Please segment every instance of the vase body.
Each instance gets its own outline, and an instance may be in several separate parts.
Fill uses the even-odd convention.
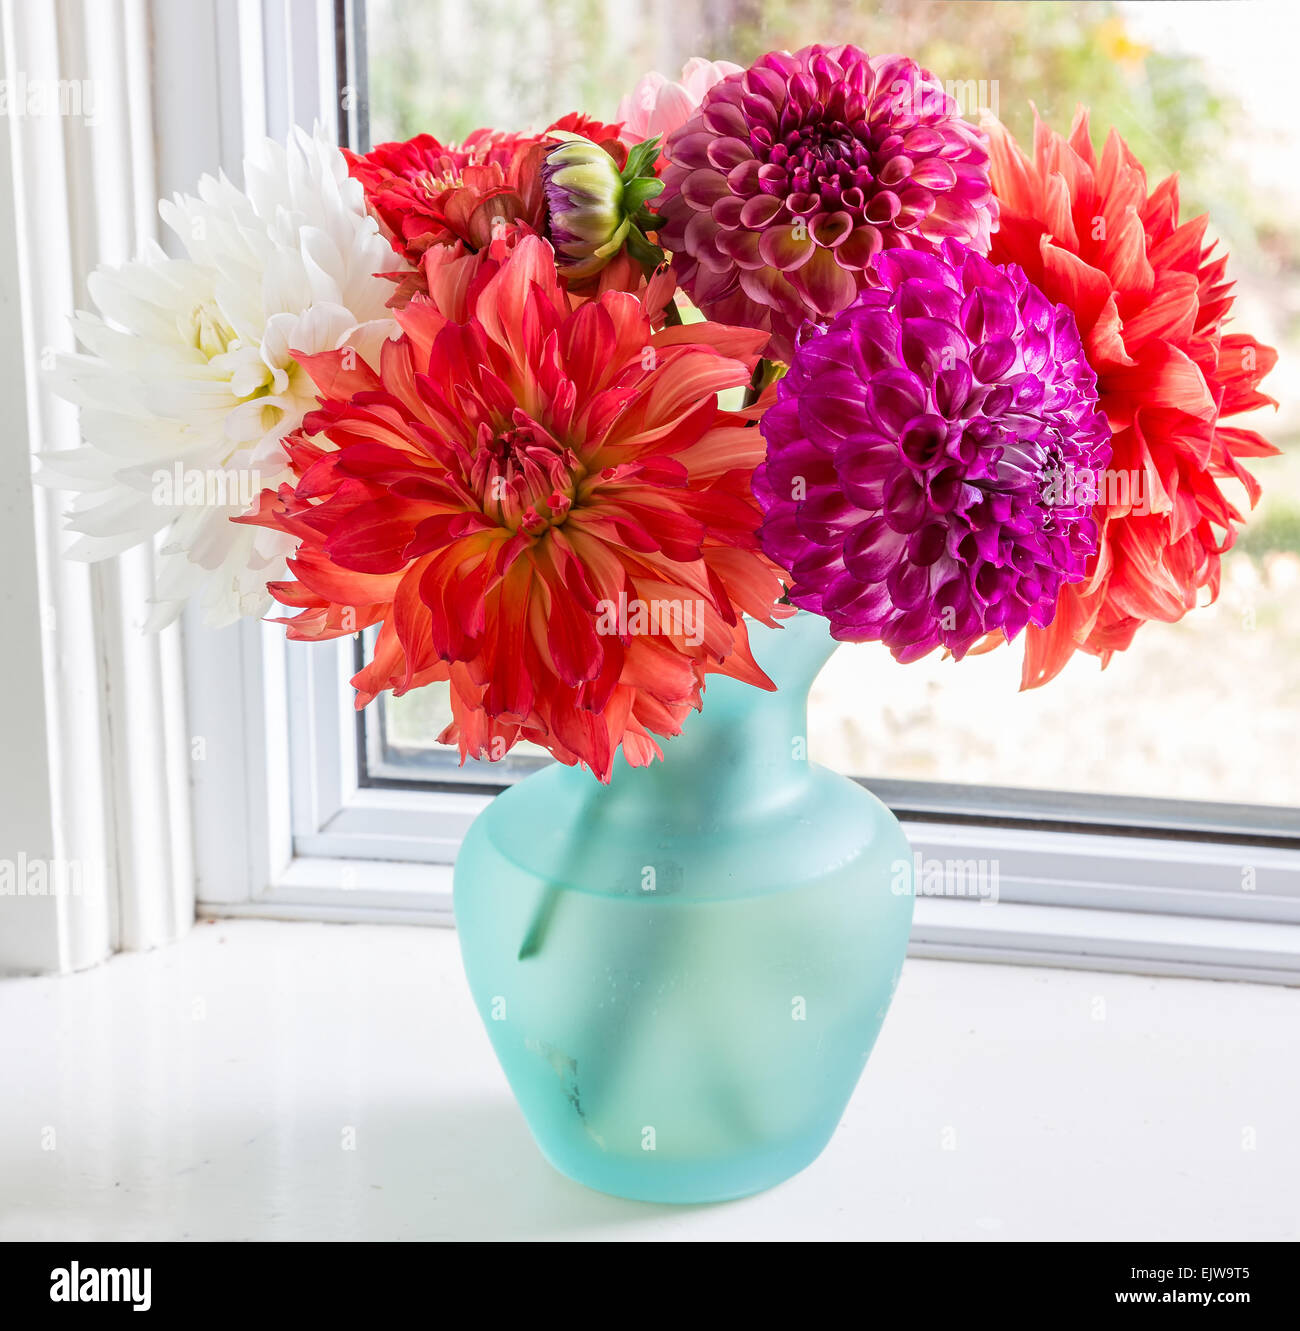
[[[894,815],[859,785],[806,760],[807,690],[834,647],[822,618],[799,613],[779,629],[750,626],[755,657],[779,687],[774,694],[718,676],[709,677],[703,712],[689,716],[682,735],[663,744],[665,762],[634,770],[620,758],[608,787],[584,771],[556,764],[530,776],[494,800],[469,829],[455,868],[455,914],[468,982],[501,1064],[543,1155],[562,1173],[597,1190],[646,1201],[701,1202],[747,1196],[797,1173],[822,1151],[839,1121],[879,1032],[901,968],[912,917],[911,852]]]

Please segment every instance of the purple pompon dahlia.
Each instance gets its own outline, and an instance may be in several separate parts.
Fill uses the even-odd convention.
[[[834,637],[848,641],[882,640],[900,662],[913,661],[942,645],[959,658],[986,634],[1001,631],[1009,640],[1027,625],[1052,622],[1061,585],[1082,580],[1098,542],[1092,507],[1111,452],[1109,427],[1097,404],[1096,382],[1069,308],[1051,303],[1013,264],[1002,268],[950,241],[936,255],[899,250],[879,256],[876,286],[800,347],[761,425],[768,452],[752,483],[764,515],[763,548],[791,574],[790,601],[827,617]]]
[[[934,76],[904,56],[871,57],[855,46],[811,46],[794,53],[770,52],[747,71],[727,77],[708,91],[696,115],[668,140],[658,242],[672,251],[683,287],[709,319],[770,330],[767,356],[788,361],[804,321],[831,318],[849,305],[867,283],[870,260],[880,251],[902,248],[933,252],[949,237],[985,253],[998,210],[990,188],[985,135],[959,117],[957,103]]]

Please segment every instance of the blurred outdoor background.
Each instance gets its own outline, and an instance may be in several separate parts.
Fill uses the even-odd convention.
[[[852,42],[874,53],[908,53],[942,79],[985,81],[990,106],[1027,145],[1034,103],[1050,125],[1065,132],[1078,102],[1090,105],[1096,142],[1114,125],[1147,167],[1151,185],[1173,171],[1180,175],[1184,219],[1209,211],[1212,235],[1226,245],[1239,293],[1232,325],[1280,349],[1280,364],[1262,386],[1283,405],[1239,420],[1283,446],[1283,456],[1253,464],[1265,495],[1225,565],[1222,597],[1176,625],[1148,624],[1103,673],[1094,658],[1079,655],[1048,687],[1019,694],[1019,646],[957,663],[934,658],[900,667],[878,646],[842,647],[817,683],[810,722],[812,756],[853,775],[1300,807],[1300,140],[1294,69],[1300,11],[1294,0],[968,3],[945,0],[878,0],[870,6],[831,0],[397,0],[367,0],[372,141],[429,133],[453,142],[481,124],[509,130],[541,126],[572,109],[611,119],[621,95],[651,68],[674,77],[691,54],[747,64],[767,50],[824,42]],[[387,708],[388,742],[438,769],[450,756],[427,751],[444,720],[445,700],[428,689]]]

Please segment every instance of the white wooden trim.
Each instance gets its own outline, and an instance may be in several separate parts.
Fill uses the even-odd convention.
[[[1295,924],[1024,903],[1004,900],[992,905],[966,900],[927,898],[917,900],[909,956],[1257,982],[1300,986],[1300,929]],[[299,858],[274,885],[250,902],[204,904],[202,913],[212,916],[452,926],[450,866]]]
[[[338,109],[335,92],[333,0],[262,0],[263,61],[266,72],[265,133],[281,139],[295,123],[309,130],[318,122],[334,142],[338,140]]]
[[[100,572],[61,559],[60,499],[31,485],[33,453],[76,441],[76,412],[54,397],[39,373],[47,348],[69,349],[76,257],[89,247],[80,200],[68,197],[69,168],[89,130],[57,115],[8,115],[0,129],[0,365],[11,439],[26,440],[26,447],[0,449],[0,549],[5,569],[5,760],[0,769],[0,858],[10,863],[44,861],[50,877],[80,878],[78,895],[0,896],[0,972],[75,970],[104,958],[116,943],[118,875],[106,776],[109,757],[102,704],[109,686],[100,648],[99,615],[104,579]],[[59,18],[69,11],[4,1],[0,14],[1,71],[12,89],[19,81],[88,76],[65,65]]]
[[[999,900],[1025,904],[1300,924],[1300,850],[1156,837],[904,821],[912,845],[926,858],[939,861],[982,861],[997,867]]]
[[[358,785],[357,722],[350,679],[354,671],[351,639],[328,644],[289,644],[284,652],[292,706],[283,721],[291,756],[293,854],[313,858],[352,858],[451,864],[472,819],[487,805],[491,796],[468,789],[462,792],[411,791],[363,788]]]
[[[1091,910],[1007,903],[990,908],[967,902],[918,900],[908,955],[954,960],[970,960],[1266,983],[1300,986],[1300,928],[1291,924],[1172,916],[1113,910]]]
[[[140,630],[154,583],[154,550],[143,547],[128,552],[102,570],[98,625],[107,687],[105,713],[109,729],[110,759],[107,781],[113,804],[118,886],[118,947],[142,948],[173,940],[190,927],[194,916],[193,866],[189,816],[188,761],[179,628],[148,636]],[[97,124],[91,133],[71,138],[79,159],[71,162],[76,191],[71,201],[88,242],[78,264],[79,305],[86,272],[97,263],[126,261],[157,233],[157,191],[154,152],[150,25],[145,0],[123,0],[110,4],[83,4],[83,23],[67,25],[62,41],[70,69],[85,69],[97,90]]]

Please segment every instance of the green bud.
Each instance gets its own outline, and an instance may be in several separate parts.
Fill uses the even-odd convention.
[[[548,207],[550,236],[565,276],[580,280],[596,274],[627,246],[632,256],[650,271],[664,260],[662,251],[648,242],[643,231],[655,228],[656,218],[645,205],[662,191],[663,185],[653,174],[658,151],[657,137],[630,149],[627,164],[621,171],[613,158],[600,146],[580,136],[557,130],[553,136],[565,140],[549,151],[541,171]]]

